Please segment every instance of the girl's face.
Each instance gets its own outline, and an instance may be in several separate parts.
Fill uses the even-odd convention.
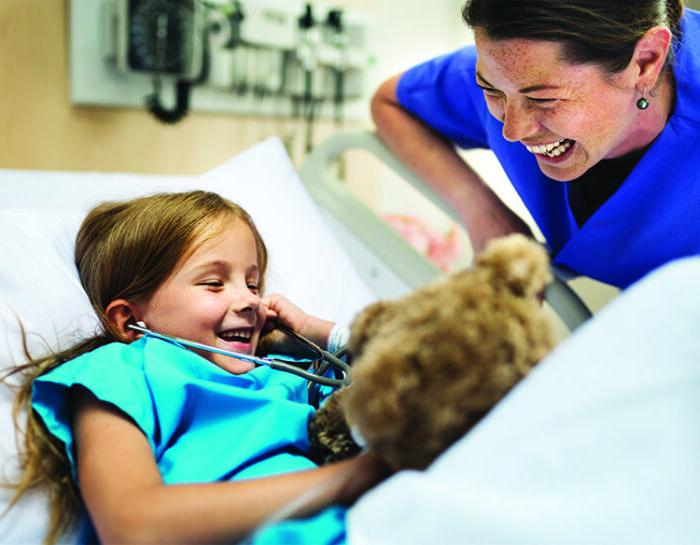
[[[246,354],[254,354],[265,319],[265,310],[261,303],[258,287],[260,279],[255,240],[249,227],[242,220],[232,220],[212,237],[206,239],[206,234],[199,240],[204,240],[146,302],[137,304],[137,316],[155,331]],[[230,373],[239,374],[250,371],[255,365],[231,357],[202,350],[193,350]]]
[[[506,140],[523,144],[529,152],[534,154],[543,173],[554,180],[568,181],[579,177],[592,166],[604,159],[617,157],[648,144],[648,133],[643,125],[644,117],[635,105],[639,95],[634,85],[633,66],[612,77],[606,75],[595,65],[573,65],[562,61],[562,46],[555,42],[518,39],[490,40],[481,29],[476,29],[475,38],[478,54],[476,77],[477,83],[483,90],[490,113],[503,123],[503,135]]]

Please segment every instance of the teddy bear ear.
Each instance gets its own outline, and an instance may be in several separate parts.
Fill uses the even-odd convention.
[[[350,332],[349,347],[350,351],[354,356],[358,356],[369,339],[377,335],[377,330],[385,316],[389,313],[393,303],[390,301],[379,301],[369,305],[359,312],[350,325]]]
[[[476,263],[477,268],[488,270],[493,284],[505,286],[515,295],[525,297],[537,296],[552,279],[549,257],[543,246],[531,239],[521,234],[514,234],[492,240],[477,258]]]

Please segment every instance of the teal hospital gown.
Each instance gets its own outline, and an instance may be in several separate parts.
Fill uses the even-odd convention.
[[[32,405],[51,433],[65,444],[76,481],[72,434],[68,410],[68,392],[72,386],[79,385],[91,391],[98,399],[113,404],[131,418],[148,439],[165,484],[196,483],[255,478],[317,467],[308,457],[307,423],[314,410],[307,402],[306,380],[262,366],[242,375],[233,375],[191,351],[166,341],[145,336],[130,344],[112,343],[68,362],[35,380]],[[344,508],[332,507],[313,518],[276,524],[255,537],[256,542],[315,543],[340,543],[344,541]]]

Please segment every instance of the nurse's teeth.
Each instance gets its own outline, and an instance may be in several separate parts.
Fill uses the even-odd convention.
[[[550,157],[558,157],[570,149],[574,142],[568,139],[564,139],[559,141],[545,145],[535,146],[526,146],[526,149],[532,153],[546,155]]]

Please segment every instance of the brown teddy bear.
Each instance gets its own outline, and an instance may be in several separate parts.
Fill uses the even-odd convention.
[[[542,292],[551,279],[548,256],[541,246],[521,235],[511,235],[492,242],[477,259],[474,268],[444,277],[396,300],[376,302],[361,311],[351,324],[349,345],[353,368],[351,385],[333,393],[316,413],[308,427],[313,456],[321,463],[342,459],[362,450],[352,438],[360,436],[368,449],[378,454],[395,469],[424,469],[443,451],[468,431],[554,347],[554,334],[542,306]]]

